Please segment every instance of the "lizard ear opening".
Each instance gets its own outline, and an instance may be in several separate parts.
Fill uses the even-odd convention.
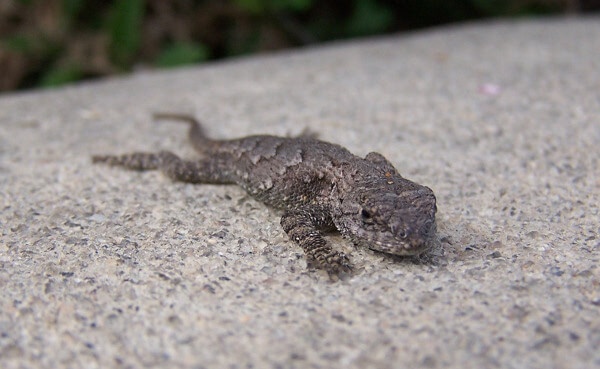
[[[371,210],[363,208],[362,210],[361,208],[360,214],[363,224],[368,225],[370,225],[374,223],[374,214]]]

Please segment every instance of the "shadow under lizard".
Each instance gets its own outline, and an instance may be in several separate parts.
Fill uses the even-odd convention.
[[[379,153],[371,152],[364,159],[354,155],[341,146],[308,137],[289,138],[266,135],[258,135],[228,140],[214,140],[207,137],[198,121],[188,115],[168,114],[155,114],[155,119],[173,119],[190,123],[189,140],[201,157],[196,160],[185,160],[169,151],[154,153],[139,152],[121,155],[93,155],[93,163],[103,163],[135,170],[160,170],[171,179],[191,183],[237,184],[261,202],[284,211],[280,224],[288,236],[304,250],[309,265],[324,269],[331,275],[350,272],[351,264],[346,254],[333,249],[323,236],[324,232],[336,230],[357,245],[396,255],[416,255],[425,251],[431,246],[435,231],[436,199],[431,189],[403,178],[390,162]]]

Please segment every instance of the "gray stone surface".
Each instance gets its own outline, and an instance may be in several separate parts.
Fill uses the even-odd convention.
[[[138,72],[132,76],[57,90],[1,96],[0,106],[0,368],[50,367],[329,368],[484,368],[591,368],[600,366],[599,178],[600,116],[600,18],[484,22],[257,57],[168,72]],[[336,236],[331,241],[350,252],[359,272],[351,278],[332,284],[322,272],[307,272],[301,252],[282,232],[277,213],[252,200],[236,187],[172,183],[158,173],[135,173],[90,164],[90,154],[166,148],[191,157],[182,124],[150,122],[153,111],[182,111],[201,117],[214,137],[234,137],[253,133],[296,134],[307,128],[361,155],[375,149],[391,159],[405,176],[434,188],[439,200],[439,246],[423,258],[395,258],[353,247]]]

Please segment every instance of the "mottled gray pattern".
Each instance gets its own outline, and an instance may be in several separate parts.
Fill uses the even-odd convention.
[[[285,231],[306,253],[309,263],[333,275],[351,270],[350,260],[344,253],[333,250],[323,236],[323,232],[335,229],[355,243],[375,250],[398,255],[416,255],[428,249],[435,232],[436,199],[431,189],[403,178],[388,160],[378,153],[370,153],[364,159],[354,155],[341,146],[306,137],[288,138],[263,135],[230,140],[211,140],[204,135],[200,126],[194,119],[186,116],[161,114],[156,117],[184,120],[191,124],[190,136],[193,146],[201,155],[200,159],[192,161],[184,160],[170,152],[93,156],[94,161],[139,170],[159,169],[174,180],[198,183],[236,183],[259,200],[273,207],[286,210],[280,221]]]

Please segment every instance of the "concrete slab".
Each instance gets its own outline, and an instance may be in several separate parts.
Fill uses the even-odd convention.
[[[600,368],[599,178],[600,116],[600,17],[485,22],[256,57],[167,72],[141,71],[131,76],[56,90],[4,95],[0,99],[0,368],[52,367],[287,368],[413,368]],[[235,137],[252,133],[295,134],[307,128],[361,155],[379,150],[407,177],[433,188],[439,201],[439,246],[423,258],[395,258],[353,247],[337,236],[331,241],[351,254],[359,273],[348,279],[332,284],[323,273],[306,271],[302,252],[284,235],[276,212],[249,198],[237,187],[172,183],[158,173],[134,173],[90,164],[90,154],[169,149],[191,157],[183,125],[150,122],[153,111],[178,111],[201,117],[214,137]]]

